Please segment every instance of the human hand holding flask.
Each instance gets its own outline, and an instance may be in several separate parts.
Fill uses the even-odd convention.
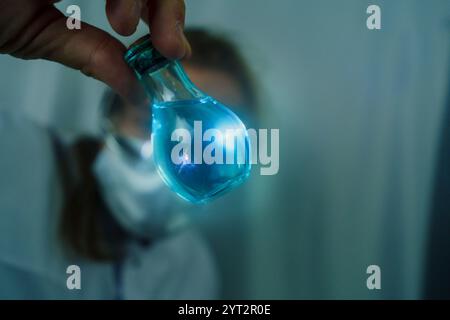
[[[42,59],[51,60],[79,70],[85,74],[106,83],[127,100],[138,104],[145,99],[145,95],[130,69],[122,59],[126,49],[119,41],[106,32],[86,23],[82,23],[81,30],[69,30],[66,26],[66,16],[54,6],[55,0],[0,0],[0,53],[8,54],[23,59]],[[144,19],[151,28],[155,47],[166,57],[172,59],[180,59],[190,54],[190,47],[183,33],[185,8],[183,0],[106,0],[106,14],[113,29],[118,33],[125,36],[131,35],[135,30],[140,19]]]

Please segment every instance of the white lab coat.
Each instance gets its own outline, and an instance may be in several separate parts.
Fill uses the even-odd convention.
[[[24,117],[12,113],[0,112],[0,299],[113,299],[116,295],[116,283],[114,279],[114,269],[111,263],[96,263],[82,259],[69,259],[58,237],[58,229],[62,199],[62,192],[52,145],[48,132]],[[217,285],[215,268],[207,247],[193,230],[187,228],[154,244],[146,249],[137,245],[133,248],[131,256],[123,265],[123,298],[128,299],[208,299],[216,297]],[[69,276],[65,271],[69,265],[78,265],[81,270],[81,289],[69,290],[66,283]]]

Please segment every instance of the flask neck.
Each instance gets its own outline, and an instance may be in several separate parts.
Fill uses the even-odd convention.
[[[141,82],[153,100],[153,104],[185,100],[194,100],[202,98],[204,96],[202,92],[196,88],[187,76],[182,66],[178,61],[169,61],[158,68],[155,68],[139,76]]]
[[[183,68],[179,62],[169,60],[163,56],[153,47],[150,36],[148,35],[141,38],[131,45],[127,51],[124,58],[128,65],[132,68],[152,99],[154,104],[183,100],[195,100],[204,97],[204,94],[198,89],[194,85],[187,76]]]

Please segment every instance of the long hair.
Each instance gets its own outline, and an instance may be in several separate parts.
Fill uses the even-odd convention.
[[[99,151],[102,147],[102,142],[96,138],[82,137],[69,149],[74,161],[78,178],[74,180],[69,177],[70,167],[62,166],[61,175],[64,187],[65,200],[63,205],[60,229],[60,236],[72,253],[94,261],[108,261],[120,258],[124,253],[124,241],[126,237],[126,233],[115,221],[111,215],[100,193],[100,188],[92,171],[92,166]]]

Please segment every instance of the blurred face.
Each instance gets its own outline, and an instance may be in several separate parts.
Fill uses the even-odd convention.
[[[224,71],[200,67],[195,66],[185,63],[184,67],[189,77],[196,86],[206,93],[235,111],[236,108],[243,106],[245,101],[243,93],[237,80],[233,77]]]
[[[241,112],[245,101],[243,93],[237,80],[225,72],[218,70],[199,67],[186,63],[183,65],[189,77],[197,87],[206,93],[232,109],[235,112]],[[126,136],[140,138],[146,140],[150,138],[151,130],[151,113],[148,107],[137,107],[129,104],[125,104],[125,108],[121,114],[112,119],[118,132]]]
[[[149,140],[151,133],[151,113],[150,109],[145,106],[138,107],[127,103],[125,103],[124,107],[121,113],[114,117],[113,117],[112,121],[114,124],[116,130],[122,135],[130,137],[138,138],[144,140]]]

